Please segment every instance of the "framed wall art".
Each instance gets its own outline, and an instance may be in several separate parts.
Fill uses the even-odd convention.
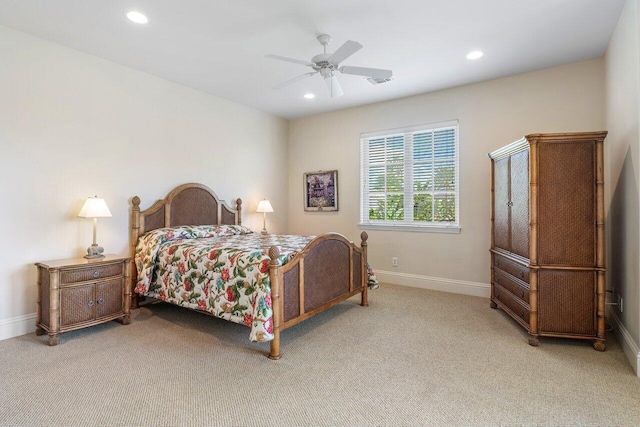
[[[304,173],[304,207],[305,211],[338,211],[338,183],[337,170],[331,171],[321,171]]]

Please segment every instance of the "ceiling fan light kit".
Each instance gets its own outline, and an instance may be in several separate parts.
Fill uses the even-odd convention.
[[[374,78],[375,77],[369,77],[365,78],[366,81],[373,85],[377,85],[396,80],[391,76],[387,78],[378,77]]]
[[[345,74],[364,76],[371,84],[375,85],[387,82],[393,80],[391,70],[350,66],[339,67],[340,63],[355,53],[363,47],[360,43],[350,40],[348,40],[333,53],[327,53],[327,47],[331,41],[331,37],[325,33],[316,37],[324,49],[324,53],[314,56],[310,62],[271,54],[264,55],[269,58],[294,63],[311,67],[314,71],[306,73],[272,87],[277,90],[281,89],[305,78],[319,73],[324,79],[332,98],[342,96],[344,92],[334,72],[338,72]]]

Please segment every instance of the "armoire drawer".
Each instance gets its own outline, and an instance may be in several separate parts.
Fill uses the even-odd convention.
[[[493,253],[493,265],[498,268],[527,283],[529,283],[529,268],[528,268],[509,259]]]
[[[524,302],[528,304],[530,303],[529,289],[525,282],[519,281],[509,274],[495,267],[494,272],[494,283],[495,283],[505,288],[513,294]]]
[[[506,306],[513,316],[518,318],[525,323],[528,328],[530,316],[529,306],[522,303],[512,294],[508,290],[497,284],[494,284],[494,298]]]

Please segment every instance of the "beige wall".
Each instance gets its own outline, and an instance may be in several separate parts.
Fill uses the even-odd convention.
[[[110,253],[128,254],[130,197],[140,195],[143,209],[165,195],[175,186],[187,182],[200,182],[210,186],[228,203],[239,196],[245,201],[244,222],[256,231],[262,229],[262,217],[254,212],[259,200],[267,196],[278,214],[268,216],[269,230],[285,232],[287,222],[287,151],[288,121],[197,91],[0,26],[0,227],[3,243],[0,248],[0,321],[33,315],[36,305],[36,271],[33,262],[82,255],[92,239],[92,221],[75,217],[85,198],[96,194],[105,198],[114,217],[99,220],[98,241]]]
[[[617,307],[613,307],[613,313],[627,334],[619,334],[628,356],[632,360],[632,364],[639,374],[640,358],[638,351],[640,340],[640,238],[639,219],[640,215],[639,196],[639,159],[640,137],[639,128],[640,54],[639,9],[637,0],[628,0],[623,10],[605,55],[606,73],[606,124],[609,134],[606,143],[609,170],[607,176],[608,204],[606,224],[609,252],[608,287],[613,289],[623,297],[623,312]]]
[[[385,279],[474,294],[488,295],[490,231],[490,164],[487,158],[488,153],[528,133],[543,132],[593,131],[604,129],[604,81],[602,60],[593,60],[407,98],[293,120],[290,124],[289,145],[289,231],[295,233],[316,234],[331,230],[340,232],[359,242],[359,133],[458,119],[460,135],[460,234],[384,231],[368,231],[370,261]],[[334,213],[303,212],[303,172],[337,168],[339,175],[339,211]],[[399,267],[391,267],[392,256],[399,257]],[[478,285],[472,289],[458,287],[460,283]]]

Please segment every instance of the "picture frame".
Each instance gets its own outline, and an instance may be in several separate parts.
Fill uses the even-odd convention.
[[[304,173],[304,210],[308,211],[323,212],[338,211],[338,170],[330,170],[328,171],[321,171]]]

